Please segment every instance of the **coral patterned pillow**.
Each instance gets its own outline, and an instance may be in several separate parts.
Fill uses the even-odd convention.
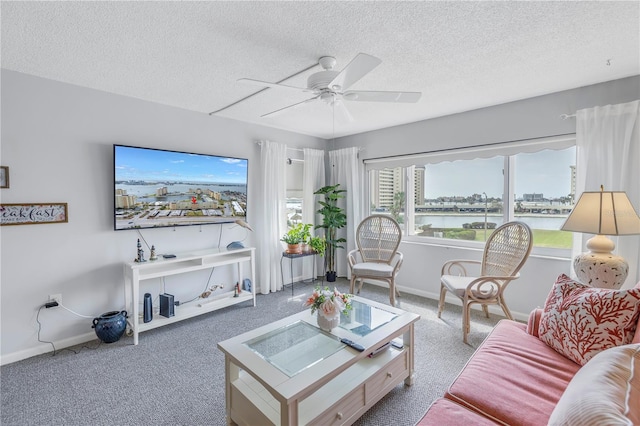
[[[640,288],[620,290],[593,288],[574,281],[563,274],[557,280],[547,298],[540,322],[538,335],[547,345],[574,362],[583,365],[599,352],[608,348],[631,343],[640,313]]]

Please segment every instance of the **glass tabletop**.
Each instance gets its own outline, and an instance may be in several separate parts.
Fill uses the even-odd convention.
[[[272,331],[243,343],[261,357],[291,377],[312,366],[346,346],[335,336],[331,336],[324,333],[318,328],[303,321],[297,321],[289,325]]]
[[[346,346],[340,341],[339,337],[323,332],[316,326],[301,320],[289,324],[242,343],[249,349],[284,373],[291,377],[327,358]],[[341,315],[339,327],[358,336],[365,336],[399,316],[395,313],[354,300],[352,304],[352,308],[348,315]]]
[[[365,336],[385,324],[391,321],[399,315],[377,307],[375,307],[359,301],[352,301],[352,311],[347,316],[341,315],[340,327],[353,333],[359,336]]]

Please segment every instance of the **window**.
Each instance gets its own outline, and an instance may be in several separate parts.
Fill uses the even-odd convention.
[[[514,191],[516,195],[513,215],[515,219],[526,223],[532,228],[534,236],[534,246],[571,249],[573,240],[573,233],[559,230],[572,209],[575,201],[575,175],[576,153],[575,146],[562,150],[546,150],[534,153],[521,153],[514,156]]]
[[[303,179],[304,161],[292,159],[286,166],[287,173],[286,178],[287,185],[286,198],[287,229],[289,229],[295,225],[302,222]]]
[[[559,230],[573,207],[575,188],[575,136],[555,141],[544,140],[543,144],[510,144],[504,150],[493,148],[489,157],[486,151],[480,156],[469,151],[410,156],[401,159],[379,160],[367,166],[369,173],[369,195],[371,211],[391,215],[403,225],[405,238],[418,240],[428,238],[484,242],[495,228],[508,221],[517,220],[527,223],[533,230],[535,248],[571,249],[573,234]],[[384,167],[387,163],[396,167]]]

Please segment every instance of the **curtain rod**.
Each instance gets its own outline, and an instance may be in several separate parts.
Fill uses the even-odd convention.
[[[289,150],[293,151],[304,152],[304,149],[300,148],[297,148],[289,147],[287,145],[286,149]],[[363,147],[358,147],[358,152],[361,152],[365,150],[365,148]],[[262,146],[262,141],[255,141],[256,144],[260,146]],[[316,148],[312,148],[310,149],[314,149]]]
[[[575,118],[576,116],[576,114],[561,114],[560,117],[562,120],[566,120],[570,118]]]
[[[286,149],[289,150],[294,151],[303,152],[304,150],[300,148],[297,148],[289,147],[287,145]],[[260,146],[262,146],[262,141],[255,141],[256,144]]]

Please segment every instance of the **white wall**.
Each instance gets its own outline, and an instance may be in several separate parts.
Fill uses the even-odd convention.
[[[575,133],[576,129],[575,119],[561,120],[560,114],[573,114],[579,109],[629,102],[640,98],[640,75],[627,78],[496,106],[342,138],[336,142],[336,148],[357,146],[366,148],[359,154],[362,160],[396,155],[409,154],[496,143]],[[429,244],[404,242],[399,246],[404,256],[404,262],[397,281],[400,290],[435,298],[439,297],[439,275],[442,264],[449,259],[480,259],[480,251],[452,247],[446,248]],[[515,318],[525,319],[533,308],[543,305],[549,290],[556,277],[562,273],[571,274],[571,263],[569,258],[550,258],[531,256],[521,271],[521,278],[508,286],[505,298]],[[447,298],[457,304],[457,298]],[[427,95],[428,101],[438,102]]]
[[[80,318],[59,308],[41,310],[40,317],[42,328],[41,339],[54,341],[59,348],[95,338],[90,319],[105,312],[124,309],[123,262],[135,259],[138,234],[134,231],[113,231],[113,170],[112,147],[113,143],[249,158],[248,223],[262,213],[257,201],[260,155],[255,140],[268,139],[296,147],[325,148],[324,140],[230,120],[34,77],[2,69],[2,140],[0,164],[10,167],[10,188],[0,190],[1,203],[68,202],[69,223],[60,224],[5,226],[0,228],[1,248],[1,362],[6,363],[51,350],[51,345],[37,342],[36,312],[50,294],[62,293],[64,305],[91,318]],[[245,236],[245,229],[228,225],[210,225],[142,231],[144,238],[162,253],[183,251],[217,246],[220,229],[224,228],[221,246]],[[168,282],[166,291],[175,295],[177,300],[194,297],[204,291],[209,271],[190,274],[184,282]],[[212,283],[225,282],[227,270],[214,273]],[[253,234],[249,234],[245,244],[254,245]]]
[[[10,167],[11,188],[0,190],[1,203],[68,202],[70,223],[0,227],[1,289],[1,364],[52,350],[50,345],[37,342],[36,313],[49,294],[62,293],[65,306],[91,317],[124,308],[122,263],[135,258],[137,234],[133,231],[114,232],[112,228],[113,191],[112,148],[113,143],[243,157],[249,158],[249,222],[260,213],[255,190],[259,173],[259,149],[253,142],[258,139],[270,139],[295,147],[327,148],[327,141],[234,121],[2,70],[1,165]],[[562,121],[557,116],[581,108],[625,102],[640,98],[640,76],[612,82],[344,138],[330,145],[330,149],[354,146],[366,147],[360,155],[364,159],[576,132],[574,120]],[[477,258],[479,252],[411,243],[401,243],[405,261],[397,281],[401,290],[436,297],[439,290],[439,270],[444,261],[453,258]],[[507,300],[514,314],[522,318],[533,308],[543,304],[550,285],[559,273],[571,271],[569,260],[531,257],[522,271],[522,277],[507,290]],[[220,225],[144,231],[145,238],[161,252],[173,252],[217,246]],[[91,319],[81,319],[60,308],[41,311],[42,340],[52,340],[60,347],[92,339]],[[186,281],[167,289],[180,300],[201,292],[209,275],[193,273]],[[230,226],[224,228],[222,245],[244,236],[244,229]],[[212,283],[225,282],[224,270],[213,276]],[[254,236],[250,234],[245,244],[252,245]]]

